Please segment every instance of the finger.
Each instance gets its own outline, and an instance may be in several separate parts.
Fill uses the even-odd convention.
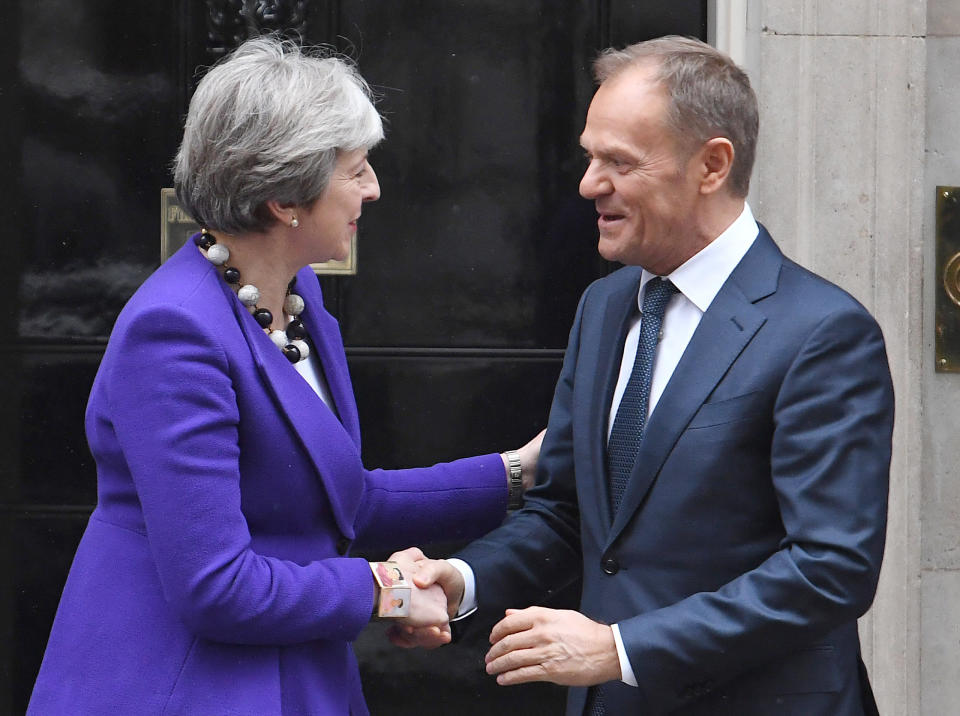
[[[504,618],[494,625],[489,638],[491,644],[495,644],[502,639],[509,635],[532,628],[536,614],[534,608],[522,609],[524,610],[511,609],[507,609]]]
[[[499,686],[508,686],[539,681],[549,681],[546,671],[539,665],[527,666],[497,675],[496,680]]]
[[[535,630],[531,629],[508,635],[492,645],[485,657],[485,662],[490,663],[511,653],[519,653],[524,650],[528,650],[547,645],[548,641],[542,633]],[[506,670],[501,667],[498,671]]]
[[[387,632],[388,638],[392,644],[404,648],[420,647],[427,649],[433,649],[451,642],[451,635],[448,627],[432,627],[416,628],[399,625],[392,625]]]
[[[534,647],[524,647],[509,651],[492,659],[488,658],[485,669],[488,674],[501,674],[527,667],[542,665],[544,660],[542,649]]]
[[[432,641],[428,644],[422,644],[423,648],[428,649],[433,649],[448,644],[452,641],[452,636],[449,624],[447,624],[435,629],[435,630],[432,634]]]
[[[398,561],[405,560],[413,562],[426,559],[424,554],[418,547],[411,547],[404,550],[396,552],[388,559],[391,561]]]
[[[403,648],[422,648],[427,650],[431,650],[450,643],[450,635],[438,631],[428,633],[419,633],[411,635],[398,632],[388,632],[388,638],[393,645]]]
[[[386,634],[389,641],[394,645],[403,648],[413,648],[418,646],[417,640],[414,633],[394,625],[387,630]]]
[[[442,573],[441,565],[436,561],[427,561],[420,565],[416,573],[413,577],[413,581],[415,585],[423,589],[427,588],[438,582]]]

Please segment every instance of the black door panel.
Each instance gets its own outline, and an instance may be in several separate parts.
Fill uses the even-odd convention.
[[[115,317],[131,293],[160,262],[160,188],[172,186],[169,170],[198,66],[211,63],[256,28],[281,29],[312,44],[328,43],[355,57],[379,96],[388,139],[371,154],[382,185],[382,200],[365,208],[358,241],[358,275],[321,278],[329,308],[341,321],[364,430],[364,456],[370,466],[400,467],[518,446],[543,425],[577,299],[586,284],[612,269],[597,256],[595,213],[576,191],[583,165],[578,139],[593,88],[589,65],[597,49],[672,32],[705,37],[706,2],[595,0],[356,0],[328,1],[176,0],[32,0],[4,6],[5,40],[0,49],[0,95],[5,117],[0,139],[0,233],[4,394],[0,404],[0,550],[5,578],[0,585],[0,713],[23,713],[74,549],[95,499],[95,470],[84,439],[82,419],[87,393]],[[373,714],[561,713],[565,691],[547,684],[501,689],[481,670],[487,635],[479,629],[458,647],[414,655],[388,647],[375,624],[356,645]],[[555,606],[575,606],[575,588],[555,597]],[[457,544],[425,545],[431,554],[447,555]]]

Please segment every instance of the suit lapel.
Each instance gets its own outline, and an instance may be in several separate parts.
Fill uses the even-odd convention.
[[[726,282],[705,313],[647,423],[635,466],[614,521],[607,544],[612,544],[640,506],[654,482],[664,462],[689,422],[766,320],[766,315],[753,303],[775,291],[783,257],[762,225],[758,238]]]
[[[593,376],[593,384],[589,386],[590,408],[588,431],[592,474],[604,476],[604,479],[592,481],[596,513],[602,516],[602,525],[609,525],[612,518],[610,510],[609,487],[606,463],[606,447],[609,409],[619,374],[628,323],[636,310],[639,284],[642,273],[640,269],[624,269],[628,274],[625,281],[614,289],[606,301],[600,302],[603,307],[603,317],[596,325],[600,326],[600,335],[585,335],[582,339],[586,347],[594,348],[596,363],[592,368],[588,366],[584,374]],[[586,316],[583,325],[595,325]]]
[[[337,327],[332,318],[333,328],[308,317],[312,313],[319,317],[323,313],[318,286],[314,291],[308,281],[317,281],[313,276],[299,275],[297,281],[307,284],[301,291],[306,305],[304,319],[325,371],[327,381],[344,423],[325,405],[267,336],[226,284],[222,284],[266,389],[273,397],[277,411],[286,418],[316,470],[324,487],[341,533],[351,539],[355,538],[353,523],[364,491],[343,485],[343,476],[358,473],[362,465],[359,454],[359,428],[347,429],[344,424],[356,425],[356,409],[351,395],[346,395],[351,389],[343,360],[329,354],[334,351],[334,339],[328,334]],[[311,330],[315,325],[318,329],[316,333]]]

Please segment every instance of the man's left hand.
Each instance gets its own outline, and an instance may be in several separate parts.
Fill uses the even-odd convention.
[[[486,657],[486,669],[488,674],[496,674],[498,685],[510,685],[536,681],[546,681],[569,686],[587,686],[620,679],[621,673],[612,627],[592,621],[576,611],[532,607],[522,610],[508,609],[504,618],[494,626],[490,636],[492,646]]]

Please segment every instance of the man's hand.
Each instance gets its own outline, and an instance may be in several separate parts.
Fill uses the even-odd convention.
[[[440,598],[448,619],[456,615],[464,590],[462,575],[444,560],[430,560],[418,548],[412,547],[390,556],[389,560],[397,562],[404,573],[414,583],[414,593],[422,592],[431,594],[433,599]],[[419,625],[405,619],[391,626],[387,633],[388,638],[394,645],[406,648],[420,647],[430,649],[447,644],[451,639],[449,624],[445,622],[441,625],[437,624]]]
[[[433,586],[426,589],[418,588],[415,583],[411,590],[409,616],[394,620],[399,624],[411,627],[426,628],[433,630],[439,629],[446,637],[446,642],[450,639],[448,618],[446,610],[447,603],[445,595],[439,586]]]
[[[423,552],[417,547],[411,547],[404,550],[393,553],[387,560],[397,563],[408,581],[412,581],[413,576],[418,570],[420,565],[417,563],[427,560]]]
[[[492,646],[486,657],[487,673],[496,674],[498,685],[511,685],[535,681],[546,681],[569,686],[588,686],[622,678],[612,627],[592,621],[576,611],[532,607],[523,610],[507,609],[505,618],[495,625],[490,636]]]
[[[445,560],[433,560],[425,558],[418,563],[418,568],[414,576],[414,582],[417,586],[425,589],[437,584],[443,591],[447,600],[447,612],[450,619],[456,618],[464,593],[465,586],[462,573]]]

